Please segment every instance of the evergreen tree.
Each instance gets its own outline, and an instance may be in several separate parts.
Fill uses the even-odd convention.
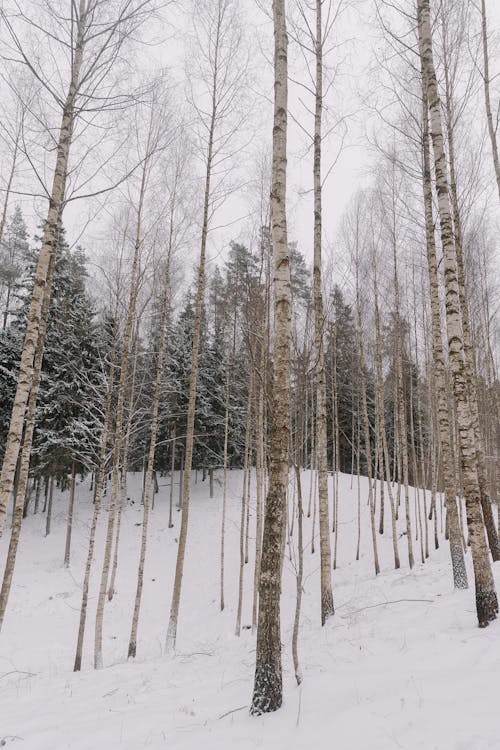
[[[97,449],[100,429],[99,421],[86,409],[87,402],[96,398],[95,388],[98,380],[99,358],[96,343],[95,309],[85,289],[86,275],[86,257],[81,249],[70,251],[62,233],[56,266],[51,300],[42,374],[42,385],[37,409],[34,456],[42,469],[62,477],[70,471],[72,462],[76,462],[81,470],[93,464]]]
[[[6,227],[3,241],[0,247],[0,287],[3,291],[3,300],[2,330],[6,330],[13,300],[13,295],[17,282],[21,278],[23,265],[28,249],[28,234],[21,208],[17,205]]]
[[[103,384],[94,307],[85,287],[87,275],[85,255],[81,249],[70,251],[61,229],[50,304],[32,455],[32,463],[38,472],[55,475],[62,479],[70,472],[73,460],[82,473],[94,463],[100,431],[100,419],[98,411],[92,406],[98,399]],[[24,263],[23,272],[14,289],[13,298],[16,303],[9,326],[0,338],[0,377],[3,386],[0,398],[0,440],[3,447],[15,390],[15,381],[20,359],[30,298],[29,291],[33,282],[37,253],[23,244],[20,248]]]
[[[336,368],[339,440],[340,472],[351,472],[353,403],[355,431],[358,423],[356,386],[357,380],[356,374],[359,370],[359,357],[356,345],[356,329],[351,305],[346,303],[342,292],[336,284],[331,295],[331,309],[325,360],[327,373],[327,406],[328,432],[329,436],[333,436],[333,389],[334,375],[333,368]],[[331,459],[333,465],[334,440],[330,439]],[[367,384],[367,391],[371,387]]]

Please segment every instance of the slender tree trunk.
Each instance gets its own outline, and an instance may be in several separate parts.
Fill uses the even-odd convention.
[[[72,532],[75,491],[76,475],[76,464],[73,459],[72,466],[70,488],[70,493],[68,513],[64,562],[64,567],[69,568],[70,564],[70,556]]]
[[[112,562],[110,579],[107,593],[108,601],[112,601],[115,591],[115,585],[117,570],[120,541],[121,525],[122,515],[127,496],[127,486],[128,456],[133,419],[136,375],[137,367],[139,343],[139,324],[137,327],[134,338],[134,355],[129,393],[129,398],[127,424],[123,444],[121,464],[119,496],[114,535],[115,539],[114,543],[113,562]]]
[[[258,595],[262,546],[262,511],[263,499],[262,501],[265,468],[264,453],[264,396],[265,380],[261,380],[258,391],[257,418],[256,481],[256,535],[253,600],[252,617],[252,632],[254,633],[257,627],[258,605]],[[260,372],[264,377],[265,357],[264,336],[261,344],[260,367]]]
[[[169,491],[169,515],[168,528],[173,528],[173,520],[172,516],[173,506],[173,495],[175,472],[175,459],[176,437],[176,424],[174,421],[173,434],[171,441],[172,445],[171,452],[171,479]]]
[[[46,513],[48,501],[48,494],[49,490],[50,478],[48,474],[45,475],[44,492],[44,503],[42,511],[43,514]]]
[[[42,479],[41,476],[38,476],[36,482],[35,498],[34,509],[34,514],[38,514],[40,496]]]
[[[356,446],[356,465],[357,487],[357,538],[356,561],[359,561],[360,553],[361,531],[361,499],[360,476],[360,462],[361,440],[360,400],[358,389],[357,391],[357,423]],[[358,375],[360,375],[359,370],[358,371]]]
[[[423,514],[424,532],[425,558],[429,558],[429,534],[428,525],[427,502],[427,489],[425,481],[425,469],[424,446],[420,390],[419,384],[417,384],[417,413],[418,417],[417,426],[419,445],[419,463],[420,467],[419,476],[419,484],[422,488],[423,494]],[[417,371],[418,369],[418,358],[417,360]]]
[[[3,206],[2,215],[0,221],[0,246],[2,244],[6,220],[9,200],[16,167],[19,145],[20,133],[18,133],[15,141],[11,167],[5,190],[4,202]],[[13,285],[12,280],[8,280],[5,305],[3,316],[2,331],[6,330],[9,312],[10,301]]]
[[[50,295],[56,259],[55,246],[50,259],[42,308],[40,326],[35,354],[33,380],[29,397],[19,470],[19,479],[14,510],[11,535],[0,595],[0,631],[2,626],[9,597],[16,559],[21,529],[24,499],[28,482],[30,461],[33,437],[35,427],[36,405],[41,379],[41,373],[50,299]],[[38,504],[41,482],[41,476],[37,488],[37,494],[35,500],[35,514],[38,510]]]
[[[120,461],[123,439],[123,426],[127,378],[133,325],[136,307],[137,291],[137,282],[140,250],[142,243],[142,220],[149,162],[151,130],[150,129],[145,153],[149,156],[144,160],[142,172],[136,223],[133,259],[130,280],[130,288],[124,335],[123,340],[117,398],[113,448],[113,458],[108,516],[103,561],[96,613],[94,645],[94,666],[97,670],[103,667],[103,655],[102,650],[104,610],[109,572],[110,568],[114,526],[116,513],[116,500],[118,492]]]
[[[334,446],[333,444],[333,486],[334,490],[333,497],[333,510],[332,514],[334,519],[334,546],[333,569],[337,569],[337,555],[339,531],[339,483],[340,461],[340,440],[339,417],[338,391],[337,378],[337,360],[336,337],[336,331],[335,333],[333,354],[332,379],[333,427]]]
[[[166,342],[166,330],[170,284],[170,269],[173,240],[173,216],[171,212],[171,220],[168,250],[166,262],[159,331],[159,347],[157,355],[156,376],[154,385],[150,439],[145,485],[143,518],[140,553],[139,559],[136,592],[128,651],[128,657],[136,657],[137,636],[145,566],[149,512],[149,505],[152,486],[158,427],[158,421]]]
[[[481,0],[481,19],[482,33],[483,55],[483,77],[486,115],[488,130],[492,151],[493,162],[499,197],[500,199],[500,163],[496,133],[496,128],[494,124],[491,105],[490,86],[489,59],[486,7],[485,0]]]
[[[260,580],[255,679],[251,710],[252,714],[258,715],[276,710],[282,705],[281,630],[280,608],[282,557],[288,475],[290,427],[289,423],[290,381],[291,303],[290,270],[287,235],[286,208],[287,101],[288,97],[287,32],[284,0],[273,0],[274,40],[274,77],[275,87],[271,205],[274,258],[274,303],[275,333],[273,367],[273,419],[271,435],[271,457],[268,494],[266,500]]]
[[[314,485],[316,473],[316,431],[313,427],[310,432],[310,442],[311,446],[309,454],[309,461],[310,473],[308,506],[307,517],[311,517],[311,510],[313,502],[315,503]],[[310,390],[311,394],[310,417],[311,424],[314,424],[315,418],[314,389],[312,386]],[[306,390],[306,404],[307,402],[307,388]]]
[[[216,54],[212,81],[210,118],[208,128],[203,217],[197,283],[189,391],[187,421],[187,430],[182,483],[182,512],[173,589],[166,641],[166,650],[168,654],[175,649],[180,603],[182,581],[189,516],[190,489],[194,440],[195,410],[202,309],[205,281],[206,249],[208,232],[214,150],[214,141],[217,119],[217,101],[219,81],[218,76],[224,74],[219,69],[221,62],[219,56],[222,30],[220,22],[217,26],[215,44]]]
[[[179,477],[179,486],[178,501],[177,506],[178,510],[181,510],[183,506],[183,493],[184,473],[185,451],[185,444],[181,448],[181,455]]]
[[[399,285],[397,261],[396,230],[393,226],[393,253],[394,285],[395,345],[397,396],[395,407],[398,417],[398,438],[400,461],[403,477],[405,501],[406,534],[407,538],[409,566],[412,570],[414,563],[409,494],[408,450],[407,443],[407,428],[406,407],[403,376],[403,348],[399,298]],[[394,205],[394,225],[396,212]]]
[[[245,535],[244,558],[244,564],[248,564],[249,558],[249,529],[250,525],[251,483],[252,472],[253,454],[252,444],[253,442],[253,431],[252,428],[249,436],[248,457],[248,467],[247,490],[247,494],[245,508],[245,512],[246,516],[245,521]],[[252,402],[253,404],[253,397]]]
[[[233,340],[232,347],[226,369],[225,399],[224,438],[223,461],[223,499],[221,521],[220,554],[220,608],[223,612],[225,605],[225,582],[224,578],[225,570],[225,530],[227,506],[227,474],[228,452],[229,426],[230,392],[232,362],[234,357],[236,330],[236,313],[233,319]]]
[[[46,519],[46,525],[45,536],[50,535],[51,528],[52,512],[53,503],[54,481],[54,476],[52,475],[50,479],[50,485],[48,499],[48,503]]]
[[[303,509],[300,470],[299,466],[295,463],[295,468],[297,487],[297,514],[298,536],[298,567],[296,581],[296,603],[293,630],[292,639],[292,652],[295,676],[298,686],[302,681],[302,675],[299,662],[298,653],[298,638],[300,622],[303,580]]]
[[[450,430],[445,373],[445,364],[442,340],[441,317],[438,272],[434,232],[433,202],[432,193],[427,92],[423,78],[424,89],[422,102],[423,132],[423,184],[426,232],[426,245],[430,294],[432,334],[432,355],[435,385],[437,393],[437,418],[440,442],[444,485],[450,534],[449,538],[454,584],[455,588],[464,589],[468,587],[468,582],[462,546],[456,502],[455,484],[453,477],[453,460],[450,437]],[[434,506],[435,518],[435,547],[437,543],[437,508]]]
[[[317,483],[318,473],[315,467],[311,472],[311,483],[312,495],[313,509],[312,513],[311,536],[311,554],[315,553],[316,524],[317,504]],[[317,461],[314,457],[314,463]]]
[[[378,575],[380,571],[375,522],[375,514],[373,492],[373,475],[371,453],[370,430],[366,386],[366,367],[364,354],[361,309],[359,286],[359,258],[356,256],[356,297],[357,319],[358,347],[360,367],[361,403],[363,414],[363,421],[364,431],[368,486],[370,520],[375,574]]]
[[[430,115],[431,131],[434,152],[435,174],[443,250],[448,350],[453,379],[453,389],[457,414],[462,473],[476,586],[476,605],[479,625],[484,627],[495,618],[498,610],[498,602],[485,537],[481,512],[479,483],[476,466],[476,455],[472,415],[469,402],[460,306],[460,296],[451,215],[447,168],[442,129],[441,106],[433,58],[429,0],[418,0],[419,47]]]
[[[322,0],[316,0],[316,26],[315,49],[316,68],[315,85],[314,148],[313,180],[314,184],[314,249],[313,282],[315,333],[316,377],[316,457],[318,472],[319,500],[321,619],[322,626],[334,614],[334,610],[331,575],[331,555],[329,529],[327,431],[326,386],[324,354],[324,316],[321,274],[322,254],[322,197],[321,164],[323,89],[323,53]]]
[[[238,599],[235,632],[236,637],[240,635],[243,598],[243,586],[245,555],[244,548],[245,512],[248,501],[248,485],[250,481],[251,468],[250,463],[250,448],[252,439],[251,420],[251,407],[253,399],[254,383],[254,370],[252,366],[250,373],[250,379],[247,402],[246,413],[245,443],[242,496],[241,501],[240,530],[239,555],[240,559],[239,570]]]
[[[73,134],[75,115],[75,101],[83,58],[84,44],[84,32],[87,20],[87,6],[85,0],[80,0],[78,24],[68,92],[64,104],[58,141],[56,161],[47,217],[44,227],[41,247],[35,275],[32,296],[27,321],[16,389],[5,447],[4,457],[0,479],[0,538],[3,534],[9,497],[12,491],[29,396],[36,373],[34,371],[35,359],[44,299],[51,254],[56,252],[59,224],[63,206],[70,148]]]
[[[417,459],[415,443],[414,407],[413,384],[413,378],[410,376],[410,440],[412,460],[413,482],[413,486],[415,509],[416,540],[420,541],[421,563],[425,564],[425,559],[423,539],[423,529],[422,525],[420,495],[418,479]]]
[[[74,666],[74,671],[80,671],[82,662],[84,637],[85,631],[91,570],[95,543],[95,537],[106,478],[108,442],[111,420],[114,390],[114,384],[118,343],[118,336],[115,332],[111,353],[104,419],[102,431],[98,465],[96,471],[95,484],[94,507],[89,536],[89,542],[82,586],[82,601],[81,605]],[[117,321],[119,297],[117,290],[113,321]]]
[[[456,180],[455,162],[453,93],[448,71],[448,50],[445,43],[445,92],[447,119],[447,129],[450,175],[450,194],[452,211],[455,248],[462,322],[466,372],[469,394],[469,398],[476,448],[476,459],[482,511],[492,558],[495,562],[500,559],[500,544],[494,521],[487,479],[484,447],[482,436],[480,432],[474,350],[472,342],[468,308],[468,299],[464,269],[463,258],[462,226]]]
[[[376,408],[378,408],[379,420],[379,427],[382,445],[381,448],[382,466],[385,465],[387,485],[391,514],[391,528],[395,569],[400,569],[400,564],[396,519],[396,514],[395,501],[392,490],[392,486],[390,472],[390,463],[385,424],[385,411],[383,385],[382,352],[382,348],[380,328],[380,316],[378,288],[377,262],[374,258],[373,271],[374,269],[374,298],[375,320],[376,352]],[[379,532],[382,533],[383,529],[383,510],[381,506],[381,518]],[[382,470],[381,479],[382,486],[384,482],[384,475]]]

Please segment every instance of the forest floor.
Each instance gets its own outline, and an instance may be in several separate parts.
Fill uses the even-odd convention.
[[[208,482],[193,481],[189,529],[176,654],[163,655],[181,515],[175,512],[175,527],[168,529],[168,478],[161,478],[151,523],[136,660],[126,661],[135,587],[142,515],[140,500],[141,476],[130,476],[128,493],[131,501],[124,511],[115,597],[106,604],[104,626],[104,670],[94,671],[92,661],[96,593],[107,512],[101,514],[82,672],[72,673],[79,614],[82,578],[92,506],[88,481],[78,484],[71,567],[63,568],[68,493],[55,493],[52,532],[46,539],[44,515],[30,515],[24,523],[13,588],[0,641],[0,745],[27,750],[103,750],[147,748],[181,750],[303,750],[330,746],[342,750],[499,750],[497,675],[500,665],[500,631],[498,622],[483,630],[477,628],[473,590],[453,591],[448,546],[440,530],[440,547],[436,552],[429,523],[430,558],[421,565],[419,543],[414,542],[416,566],[409,571],[403,518],[399,520],[401,569],[394,571],[388,505],[384,537],[378,535],[381,575],[374,574],[365,479],[361,480],[361,557],[355,562],[357,534],[357,479],[340,476],[337,568],[334,572],[335,616],[321,629],[319,605],[319,553],[316,518],[316,552],[311,554],[312,517],[304,519],[305,571],[299,653],[304,682],[296,686],[291,656],[291,638],[295,600],[295,566],[287,545],[282,598],[283,623],[284,703],[281,711],[259,718],[249,716],[255,660],[255,636],[251,633],[253,556],[245,567],[242,636],[234,636],[239,568],[239,525],[242,472],[229,472],[226,566],[226,608],[219,612],[219,552],[222,497],[221,474],[216,474],[215,497],[210,500]],[[0,541],[0,563],[3,567],[9,534]],[[309,490],[309,472],[303,473],[306,510]],[[469,575],[472,584],[471,554],[467,554]],[[250,551],[254,542],[252,506]]]

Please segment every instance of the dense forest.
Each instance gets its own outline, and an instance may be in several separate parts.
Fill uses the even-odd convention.
[[[305,554],[317,552],[317,625],[326,629],[338,616],[334,603],[338,545],[343,533],[342,508],[348,505],[354,522],[352,561],[359,562],[361,538],[369,538],[371,577],[384,577],[378,548],[387,543],[393,569],[418,570],[423,582],[432,557],[446,545],[449,589],[467,590],[482,629],[499,614],[493,564],[500,559],[500,484],[499,275],[500,175],[498,120],[500,105],[500,17],[492,2],[413,0],[351,2],[347,0],[202,0],[186,3],[145,0],[6,0],[0,9],[1,103],[0,139],[0,543],[5,546],[0,605],[0,629],[16,616],[16,567],[24,554],[23,528],[35,516],[43,518],[43,534],[49,545],[55,522],[64,524],[65,548],[60,562],[78,578],[73,667],[77,673],[85,666],[84,639],[93,638],[92,662],[97,669],[106,663],[104,627],[120,567],[126,566],[133,588],[128,658],[140,651],[141,610],[151,528],[175,536],[175,567],[169,571],[172,604],[165,620],[165,654],[175,654],[198,483],[216,500],[218,560],[210,560],[221,613],[227,608],[229,570],[239,576],[234,610],[239,637],[249,596],[255,667],[251,715],[279,710],[283,701],[281,602],[284,557],[295,560],[296,593],[292,642],[294,676],[302,683],[299,649]],[[132,506],[141,513],[136,525],[137,559],[123,559],[119,536]],[[86,512],[83,558],[74,564],[74,522]],[[229,521],[231,491],[239,481],[237,521]],[[234,522],[238,543],[230,558],[226,542]],[[54,510],[57,497],[66,497],[63,522]]]

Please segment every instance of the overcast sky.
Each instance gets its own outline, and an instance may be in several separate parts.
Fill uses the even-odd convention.
[[[374,0],[355,0],[343,16],[334,36],[336,46],[324,62],[338,73],[326,99],[325,131],[334,122],[340,122],[323,145],[323,174],[333,167],[324,186],[323,219],[325,247],[333,249],[341,218],[352,195],[370,181],[370,167],[374,160],[373,139],[381,131],[381,122],[376,113],[379,98],[376,60],[383,55],[384,42],[376,20]],[[254,0],[241,0],[243,16],[250,56],[249,98],[253,112],[246,125],[245,140],[249,143],[245,153],[237,156],[242,169],[235,173],[235,185],[246,184],[231,196],[215,217],[211,234],[210,251],[212,259],[218,259],[231,238],[246,241],[258,224],[258,217],[253,213],[256,203],[254,181],[261,155],[269,150],[272,127],[272,24]],[[312,239],[311,151],[301,128],[311,129],[312,118],[302,105],[303,91],[292,81],[290,87],[288,206],[290,239],[298,241],[300,249],[310,258]],[[165,24],[153,30],[154,44],[144,49],[138,59],[144,75],[160,64],[168,70],[174,84],[176,101],[182,100],[184,88],[185,34],[190,19],[179,6],[165,9]],[[96,214],[98,203],[94,201],[79,201],[66,208],[65,221],[70,241],[80,240],[92,256],[98,256],[104,249],[108,209]],[[500,35],[500,1],[487,0],[493,60]],[[292,78],[304,78],[296,46],[290,44],[290,65]],[[500,100],[500,76],[492,81],[494,102]],[[23,198],[23,206],[29,218],[30,212],[29,199]],[[387,92],[380,89],[380,106],[384,105]],[[500,70],[500,66],[493,63],[492,77]],[[478,99],[478,113],[483,116],[482,101]],[[408,10],[412,12],[414,3],[408,0]],[[38,201],[38,210],[44,210]]]

